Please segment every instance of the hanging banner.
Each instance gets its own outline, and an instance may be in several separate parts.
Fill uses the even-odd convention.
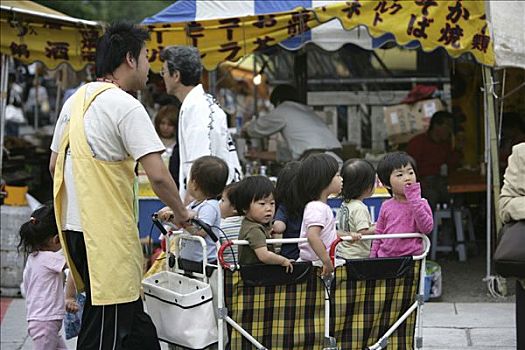
[[[312,27],[320,24],[312,10],[303,10],[255,16],[238,17],[201,21],[193,21],[184,23],[148,25],[151,35],[151,39],[148,43],[151,64],[153,70],[159,71],[162,66],[159,55],[160,51],[165,47],[171,45],[189,45],[197,47],[201,53],[203,64],[210,71],[223,61],[235,61],[256,51],[262,51],[288,38],[299,36]]]
[[[88,64],[93,64],[95,60],[95,55],[97,38],[102,34],[102,27],[86,26],[79,26],[48,21],[37,22],[25,21],[20,17],[16,19],[2,18],[0,22],[1,38],[1,53],[11,56],[27,65],[38,60],[51,70],[63,63],[67,63],[75,70],[81,70]]]
[[[227,18],[179,23],[166,23],[147,25],[152,34],[151,40],[148,44],[152,69],[158,72],[162,65],[159,54],[164,47],[171,45],[191,45],[199,48],[205,68],[211,71],[222,61],[235,61],[244,56],[273,46],[288,38],[301,37],[307,31],[330,20],[339,20],[345,29],[349,30],[360,25],[366,26],[372,36],[377,37],[391,32],[399,46],[417,40],[425,51],[431,51],[442,46],[453,58],[469,51],[481,64],[494,65],[493,46],[486,19],[484,1],[439,1],[425,0],[403,1],[398,0],[382,1],[355,1],[333,2],[335,3],[311,9],[300,8],[290,11],[271,14]]]
[[[419,0],[361,1],[342,1],[311,9],[298,8],[291,11],[270,14],[177,23],[165,23],[146,26],[151,32],[151,40],[147,43],[152,69],[158,72],[162,65],[159,55],[163,48],[170,45],[191,45],[199,48],[206,69],[211,70],[224,61],[235,61],[248,54],[264,50],[289,38],[309,38],[304,33],[327,21],[339,20],[345,29],[349,30],[360,25],[366,26],[370,34],[376,38],[390,32],[400,46],[417,40],[425,51],[431,51],[442,46],[453,58],[469,51],[480,63],[492,66],[494,62],[493,44],[486,19],[484,1],[445,1]],[[47,21],[35,22],[3,17],[1,21],[1,52],[14,57],[25,63],[40,61],[52,69],[64,62],[69,64],[76,70],[82,69],[86,64],[94,63],[96,40],[102,32],[102,27],[78,26]]]
[[[395,36],[395,40],[400,45],[404,45],[414,40],[418,40],[424,51],[431,51],[439,47],[445,48],[450,56],[455,57],[467,52],[473,54],[477,61],[486,65],[494,65],[494,59],[493,45],[486,18],[484,1],[446,1],[424,0],[407,1],[394,0],[390,1],[350,1],[315,9],[317,17],[323,22],[335,17],[340,20],[344,28],[348,30],[358,25],[365,25],[372,36],[377,37],[389,32]]]

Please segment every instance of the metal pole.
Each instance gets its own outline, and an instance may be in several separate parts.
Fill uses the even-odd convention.
[[[450,78],[445,77],[427,77],[429,78],[421,77],[406,78],[400,77],[388,77],[386,78],[346,78],[334,79],[336,78],[319,79],[313,78],[305,80],[304,83],[309,85],[313,84],[317,85],[330,84],[366,84],[368,83],[381,84],[412,83],[412,84],[422,82],[433,83],[450,83]],[[289,80],[276,79],[271,82],[276,85],[279,84],[291,83]]]
[[[62,93],[62,87],[64,79],[63,78],[64,74],[64,69],[66,69],[65,65],[61,65],[63,66],[59,69],[57,69],[56,76],[57,93],[56,94],[55,109],[53,117],[51,121],[53,124],[57,121],[59,116],[61,103]]]
[[[255,118],[258,118],[258,85],[255,84],[252,79],[253,87],[253,116],[255,116]],[[253,60],[253,75],[254,77],[258,74],[257,67],[256,55],[254,53]],[[245,118],[248,116],[244,116]]]
[[[491,277],[491,233],[491,214],[492,210],[491,201],[492,200],[491,193],[492,193],[491,188],[492,175],[491,170],[491,156],[489,148],[490,142],[490,131],[488,119],[488,98],[489,90],[486,67],[483,67],[483,81],[484,85],[483,87],[484,91],[485,129],[485,151],[486,173],[486,185],[487,189],[486,196],[486,233],[487,243],[486,252],[487,256],[486,267],[486,278]]]
[[[224,350],[224,317],[227,316],[227,310],[224,306],[224,274],[222,264],[218,261],[217,273],[217,277],[218,281],[217,286],[217,295],[212,297],[218,298],[217,303],[218,310],[214,310],[218,313],[217,328],[218,326],[218,350]],[[220,241],[216,241],[217,253],[220,248]]]
[[[298,96],[301,103],[307,104],[307,98],[308,84],[309,82],[307,74],[307,52],[304,48],[295,53],[293,57],[294,57],[294,77],[295,87],[297,91]]]
[[[493,206],[495,214],[495,222],[496,234],[500,231],[502,225],[499,215],[499,206],[500,184],[500,176],[498,146],[498,134],[496,126],[496,118],[494,96],[495,98],[494,89],[495,85],[491,67],[484,67],[489,78],[490,88],[487,98],[488,106],[487,115],[489,131],[489,146],[488,148],[491,154],[492,166],[492,178],[493,182],[491,188],[493,192]]]
[[[0,179],[3,174],[3,158],[4,142],[5,128],[6,116],[7,96],[8,86],[9,64],[9,56],[2,54],[1,57],[2,67],[0,79],[0,87],[1,105],[0,128],[0,142],[1,146],[0,151]]]
[[[418,297],[416,315],[417,331],[415,339],[415,346],[418,350],[423,347],[423,323],[422,316],[423,318],[424,294],[425,287],[426,267],[426,253],[421,262],[420,269],[419,286]]]
[[[35,132],[38,128],[39,110],[39,90],[40,84],[38,78],[38,65],[35,71],[35,78],[34,76],[35,82],[35,104],[33,108],[34,108],[34,130]]]

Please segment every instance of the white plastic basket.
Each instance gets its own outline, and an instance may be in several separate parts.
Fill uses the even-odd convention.
[[[168,271],[163,271],[149,277],[143,281],[144,294],[148,312],[156,326],[159,339],[177,345],[193,349],[202,349],[218,342],[217,324],[212,303],[213,295],[210,285],[201,281]]]

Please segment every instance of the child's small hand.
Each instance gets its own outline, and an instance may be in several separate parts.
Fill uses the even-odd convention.
[[[281,264],[281,266],[285,267],[287,273],[292,273],[293,271],[293,260],[287,259],[285,258]]]
[[[65,303],[65,307],[67,312],[71,313],[75,313],[79,311],[79,306],[74,298],[66,298]]]
[[[329,262],[323,263],[323,268],[321,273],[321,277],[331,276],[330,275],[334,272],[334,267],[331,261],[332,260],[327,261]]]
[[[279,220],[275,220],[273,223],[272,228],[273,231],[272,234],[283,234],[286,228],[286,224],[283,222]]]
[[[346,237],[350,236],[351,238],[351,242],[354,242],[360,240],[362,237],[362,233],[348,232],[338,230],[336,234],[340,237]]]
[[[351,241],[354,242],[361,240],[362,236],[362,234],[360,233],[350,232],[349,235],[352,239]]]
[[[406,185],[404,188],[405,197],[406,197],[408,201],[412,201],[421,199],[421,187],[419,182],[414,182],[416,183]]]

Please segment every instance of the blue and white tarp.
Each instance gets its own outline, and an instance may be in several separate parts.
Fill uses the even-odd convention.
[[[142,24],[175,23],[257,15],[289,11],[300,7],[308,9],[336,3],[342,1],[314,0],[264,0],[228,1],[221,0],[217,1],[203,0],[179,0],[153,16],[143,20]],[[296,50],[308,43],[313,43],[326,50],[331,51],[337,50],[346,43],[351,43],[366,49],[378,48],[387,42],[395,40],[391,34],[386,34],[378,38],[371,37],[364,26],[358,27],[348,31],[343,28],[339,20],[335,19],[310,30],[296,37],[283,41],[279,45],[288,50]]]

